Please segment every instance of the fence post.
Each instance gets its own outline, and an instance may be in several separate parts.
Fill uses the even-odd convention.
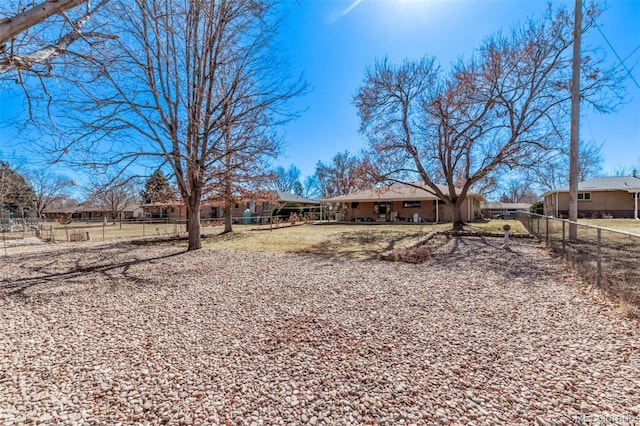
[[[597,272],[596,283],[598,287],[602,287],[602,265],[601,234],[601,230],[599,227],[597,230]]]
[[[545,218],[546,224],[546,231],[545,229],[546,237],[546,246],[549,247],[549,218],[547,217]]]
[[[566,254],[566,246],[565,248],[566,242],[566,223],[564,220],[562,223],[562,253],[564,257]]]
[[[533,222],[534,219],[532,214],[531,216],[530,214],[529,219],[529,228],[531,233],[534,233]]]

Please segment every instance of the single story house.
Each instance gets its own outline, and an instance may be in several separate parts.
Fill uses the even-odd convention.
[[[519,211],[525,212],[529,212],[531,205],[530,203],[517,203],[495,202],[485,202],[481,204],[481,210],[483,217],[492,218],[500,216],[514,216],[515,218],[515,213]]]
[[[424,184],[415,184],[395,183],[384,187],[369,189],[327,199],[320,200],[324,203],[336,204],[335,220],[352,221],[399,222],[453,222],[453,214],[446,204],[435,195]],[[481,218],[481,203],[485,201],[484,197],[476,193],[468,193],[461,208],[464,221],[472,221]],[[439,184],[439,188],[444,194],[448,194],[448,187]]]
[[[235,202],[231,210],[231,215],[234,220],[239,220],[243,218],[243,214],[248,208],[254,217],[261,218],[268,220],[274,210],[286,204],[296,204],[301,207],[309,206],[316,207],[320,205],[318,201],[281,191],[272,191],[266,193],[261,196],[256,196],[254,200],[247,200]],[[186,220],[186,207],[184,203],[177,201],[172,202],[143,204],[144,214],[146,218],[177,220]],[[224,217],[224,202],[215,200],[202,201],[200,215],[202,221],[213,220],[222,220]]]
[[[112,213],[111,210],[102,207],[89,204],[79,204],[81,205],[61,208],[46,208],[43,213],[47,220],[56,220],[62,216],[70,216],[73,220],[80,221],[103,221],[105,217],[110,221]],[[140,205],[132,203],[125,206],[120,210],[117,220],[129,220],[143,217],[143,210]]]
[[[635,173],[631,176],[600,177],[578,183],[578,218],[639,218],[640,177]],[[545,215],[557,217],[567,217],[569,206],[569,187],[553,190],[543,193]]]

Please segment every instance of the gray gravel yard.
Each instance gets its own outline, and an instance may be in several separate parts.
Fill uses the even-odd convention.
[[[227,424],[232,425],[501,424],[567,424],[609,419],[617,424],[640,424],[640,332],[637,321],[624,318],[611,304],[581,290],[577,279],[531,240],[512,241],[513,251],[501,249],[502,239],[453,238],[424,264],[347,260],[321,256],[203,250],[188,253],[166,245],[97,244],[93,243],[34,248],[0,255],[0,424]]]

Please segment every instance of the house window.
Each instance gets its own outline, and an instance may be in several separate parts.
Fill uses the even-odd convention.
[[[583,193],[578,193],[578,200],[581,201],[587,201],[591,200],[591,193],[587,192]]]
[[[416,200],[412,201],[404,201],[402,202],[403,208],[419,208],[421,207],[421,203],[419,200]]]
[[[634,193],[632,193],[632,198],[635,199],[640,199],[640,193],[638,192]]]
[[[352,202],[351,204],[351,208],[359,208],[359,202]]]
[[[234,205],[236,209],[240,208],[240,204],[239,203],[235,203]]]
[[[387,203],[374,203],[374,214],[386,214],[387,212]]]

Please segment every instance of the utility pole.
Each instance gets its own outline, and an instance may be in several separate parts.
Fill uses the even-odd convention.
[[[571,222],[569,228],[569,240],[577,240],[577,225],[576,225],[578,213],[578,185],[579,165],[578,161],[579,143],[580,89],[581,38],[582,14],[582,0],[575,0],[574,17],[573,51],[572,66],[571,99],[571,119],[570,142],[570,160],[569,183],[569,221]]]

